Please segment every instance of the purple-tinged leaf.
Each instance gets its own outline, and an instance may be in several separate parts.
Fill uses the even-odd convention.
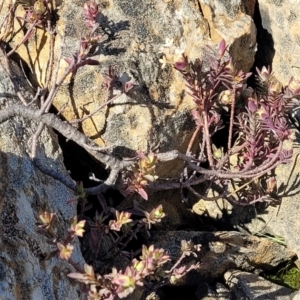
[[[139,188],[137,192],[144,198],[142,199],[148,200],[148,195],[144,189],[143,188]]]
[[[248,101],[248,107],[249,111],[253,113],[257,111],[257,103],[256,99],[252,98],[249,98]]]
[[[100,204],[102,208],[106,215],[107,213],[108,215],[108,209],[106,200],[103,195],[104,194],[101,193],[97,194],[97,197]]]
[[[227,48],[226,43],[224,39],[222,39],[219,44],[218,51],[219,52],[219,56],[220,58],[223,57],[225,52]]]
[[[63,59],[69,64],[67,65],[71,65],[74,61],[74,59],[66,58]]]
[[[271,77],[271,74],[270,67],[266,68],[264,65],[261,70],[261,72],[257,67],[256,70],[258,74],[258,78],[263,82],[267,82]]]

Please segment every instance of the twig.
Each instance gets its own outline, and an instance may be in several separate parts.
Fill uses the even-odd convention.
[[[36,20],[34,23],[32,23],[22,40],[9,52],[6,54],[8,58],[23,44],[33,35],[35,26],[37,25],[37,24]]]
[[[187,149],[186,154],[189,155],[191,154],[191,150],[194,144],[195,140],[198,135],[201,128],[201,126],[197,126],[196,130],[194,131],[192,136],[189,142]]]
[[[56,68],[52,77],[52,79],[51,88],[49,88],[49,92],[47,98],[40,108],[40,114],[42,114],[49,109],[52,103],[59,88],[71,71],[73,66],[70,65],[65,71],[65,72],[62,77],[59,81],[57,81],[59,70],[60,64],[61,62],[65,38],[64,34],[62,37],[62,45],[59,52],[57,60]],[[72,65],[75,64],[74,60]]]
[[[105,165],[109,168],[114,168],[118,165],[120,169],[122,169],[133,164],[132,160],[121,160],[109,154],[105,153],[100,146],[99,146],[91,139],[86,136],[71,125],[63,121],[56,116],[52,114],[47,113],[43,115],[40,115],[40,111],[35,109],[15,104],[13,104],[8,107],[0,111],[0,123],[4,122],[11,118],[15,116],[21,116],[28,119],[42,123],[56,130],[68,139],[72,140],[79,145],[85,149],[94,157]]]
[[[76,187],[76,182],[67,178],[66,176],[52,169],[47,168],[45,165],[44,166],[36,156],[33,160],[35,166],[42,172],[61,182],[70,189],[74,191]]]
[[[102,104],[94,111],[88,115],[87,115],[84,117],[80,119],[72,120],[71,119],[70,124],[79,123],[83,122],[84,121],[89,118],[90,118],[94,115],[104,107],[107,105],[111,103],[123,94],[118,94],[120,95],[117,95],[111,99],[106,101]]]
[[[45,88],[46,86],[49,90],[49,87],[52,75],[54,59],[54,42],[55,40],[54,35],[55,31],[51,29],[51,24],[48,24],[48,30],[47,30],[50,36],[50,44],[49,55],[49,59],[47,63],[47,71],[45,83]]]

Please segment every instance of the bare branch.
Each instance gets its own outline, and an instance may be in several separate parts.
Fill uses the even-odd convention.
[[[40,111],[32,108],[25,107],[20,105],[13,104],[7,108],[0,111],[0,123],[4,122],[11,118],[15,116],[21,116],[28,119],[39,122],[43,123],[48,126],[56,130],[68,139],[73,141],[82,147],[100,162],[101,162],[107,167],[112,169],[117,167],[118,165],[121,170],[127,166],[131,166],[133,162],[130,160],[121,160],[107,153],[99,146],[95,142],[84,135],[71,125],[61,120],[56,116],[52,114],[47,113],[43,115],[40,115]]]

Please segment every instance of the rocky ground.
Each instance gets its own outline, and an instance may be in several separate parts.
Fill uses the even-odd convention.
[[[81,130],[101,146],[111,146],[120,157],[137,150],[147,151],[158,144],[161,152],[174,149],[185,151],[191,136],[194,123],[190,115],[193,103],[185,88],[182,78],[168,64],[164,69],[159,61],[162,57],[161,49],[168,39],[172,39],[179,51],[183,51],[192,59],[202,56],[206,44],[215,47],[223,38],[229,45],[229,53],[240,68],[247,72],[270,64],[277,78],[286,86],[291,76],[300,79],[299,55],[300,51],[299,20],[300,8],[294,0],[277,1],[251,0],[230,1],[206,0],[160,0],[100,0],[99,4],[102,12],[100,20],[104,40],[93,49],[93,58],[100,60],[100,65],[80,69],[74,78],[68,78],[59,91],[54,102],[54,109],[62,112],[62,117],[69,121],[83,116],[96,109],[107,100],[107,94],[101,87],[105,79],[103,73],[111,65],[115,65],[123,76],[134,81],[137,87],[131,95],[123,95],[110,105],[106,105],[97,115],[83,123]],[[148,210],[162,203],[166,216],[162,223],[151,232],[151,236],[140,236],[139,243],[154,244],[167,250],[173,260],[178,256],[182,239],[191,240],[203,246],[198,258],[191,257],[186,260],[187,264],[201,262],[199,272],[192,272],[174,287],[165,287],[157,292],[161,299],[300,299],[298,292],[266,280],[259,274],[294,260],[297,265],[300,253],[299,194],[299,133],[295,130],[293,163],[275,168],[278,189],[276,201],[269,204],[261,203],[249,206],[234,205],[223,199],[210,202],[190,194],[184,198],[177,189],[153,193],[143,205]],[[0,171],[1,175],[0,190],[0,299],[20,300],[27,299],[85,299],[81,287],[66,277],[66,273],[75,271],[72,266],[54,257],[48,261],[41,260],[40,254],[51,250],[46,238],[36,233],[36,223],[40,212],[49,209],[57,213],[62,233],[67,227],[67,221],[78,212],[75,204],[65,204],[74,194],[61,183],[37,170],[28,156],[28,140],[35,131],[37,124],[19,117],[10,120],[0,125]],[[50,129],[43,132],[38,154],[43,164],[66,175],[89,184],[88,175],[91,171],[101,178],[105,178],[106,172],[101,165],[96,163],[83,151],[71,146]],[[35,37],[29,40],[29,44],[18,49],[17,56],[29,70],[26,79],[20,67],[17,72],[24,89],[30,91],[27,80],[43,86],[49,53],[45,50],[49,41],[42,31],[37,30]],[[83,26],[81,6],[84,2],[79,0],[71,1],[66,0],[57,4],[57,27],[60,33],[65,32],[63,53],[67,56],[74,49]],[[16,100],[16,93],[3,67],[4,62],[2,56],[0,75],[0,106],[2,110]],[[82,266],[84,261],[99,267],[99,263],[92,261],[88,241],[76,241],[73,260]],[[179,175],[182,164],[175,161],[161,164],[157,170],[160,177],[174,177]],[[123,198],[116,192],[104,195],[117,201]],[[60,34],[55,43],[55,53],[59,52],[62,42]],[[146,299],[139,289],[130,299]],[[20,40],[19,34],[10,43],[13,48]],[[282,237],[284,244],[276,242],[269,237]],[[207,191],[204,183],[197,188],[199,192]],[[23,15],[22,7],[18,6],[16,14]],[[68,65],[62,62],[59,73]],[[0,15],[3,19],[3,9]]]

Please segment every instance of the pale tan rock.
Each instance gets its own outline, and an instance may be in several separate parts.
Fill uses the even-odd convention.
[[[294,154],[293,161],[289,164],[283,164],[278,166],[275,170],[277,185],[277,189],[273,197],[272,205],[257,203],[256,205],[242,206],[230,204],[226,199],[219,199],[215,201],[206,201],[202,199],[198,199],[193,206],[193,212],[201,216],[206,216],[220,220],[225,218],[230,224],[243,232],[245,229],[253,234],[263,236],[267,234],[274,236],[274,239],[284,243],[299,256],[300,252],[299,227],[300,229],[299,216],[300,212],[299,195],[299,175],[300,171],[299,154],[299,150],[297,146],[299,142],[299,135],[295,132]],[[293,142],[289,141],[285,146],[288,150],[292,146]],[[217,195],[209,191],[209,197]]]
[[[300,38],[299,31],[300,21],[299,23],[300,7],[298,1],[292,0],[287,0],[283,1],[259,1],[259,11],[261,16],[262,26],[265,31],[270,35],[270,39],[268,45],[262,45],[262,47],[268,46],[269,50],[269,54],[273,49],[272,68],[275,72],[278,79],[285,85],[287,84],[291,76],[293,76],[297,79],[300,79],[300,67],[299,63],[300,55]]]
[[[299,256],[300,254],[300,249],[299,230],[300,226],[299,219],[300,210],[299,197],[299,174],[300,170],[299,155],[299,151],[297,147],[294,150],[294,156],[293,161],[289,164],[280,165],[276,168],[277,192],[277,196],[278,202],[275,202],[276,205],[270,205],[262,210],[258,208],[258,210],[249,223],[244,226],[253,233],[264,234],[270,234],[283,239],[284,243]],[[297,138],[295,142],[299,143],[299,138]]]
[[[252,18],[254,14],[254,7],[255,1],[222,1],[203,0],[199,1],[204,17],[207,21],[209,26],[211,40],[217,43],[222,39],[225,39],[230,46],[229,51],[231,56],[233,57],[238,69],[249,70],[252,66],[254,62],[254,57],[256,49],[256,28]]]
[[[193,204],[192,211],[196,214],[200,216],[207,216],[214,219],[218,220],[222,218],[224,214],[224,210],[229,217],[232,214],[233,206],[225,199],[220,198],[214,201],[208,201],[204,199],[199,199]],[[208,193],[207,197],[216,197],[217,193],[212,193],[212,190],[209,190]]]
[[[160,151],[176,148],[185,151],[194,126],[189,112],[195,105],[186,92],[182,76],[170,66],[162,67],[158,60],[162,58],[161,49],[167,38],[173,39],[177,52],[184,51],[192,60],[202,56],[204,47],[208,44],[214,47],[223,38],[231,45],[230,51],[239,66],[246,71],[252,66],[255,52],[255,29],[252,19],[246,12],[251,15],[251,0],[249,6],[241,3],[226,11],[216,10],[214,16],[209,20],[203,15],[196,1],[173,1],[169,3],[162,1],[123,1],[99,1],[102,14],[99,18],[101,26],[110,36],[104,34],[102,43],[94,49],[93,58],[100,62],[100,66],[88,66],[79,70],[71,81],[70,76],[57,95],[54,104],[67,120],[83,117],[103,104],[107,98],[107,92],[102,89],[103,74],[110,64],[116,66],[121,74],[126,72],[138,86],[127,96],[123,96],[114,101],[113,105],[104,108],[90,119],[82,122],[82,130],[100,145],[125,147],[130,149],[147,151],[151,146],[160,144]],[[65,32],[65,45],[62,56],[70,56],[77,48],[80,35],[84,35],[85,30],[82,9],[82,1],[64,1],[58,8],[59,18],[57,24],[59,32],[55,42],[55,55],[57,56],[61,47],[61,34]],[[38,29],[27,47],[23,46],[18,50],[20,57],[27,63],[33,74],[31,77],[43,86],[48,68],[47,64],[49,35]],[[59,79],[67,65],[63,60],[60,67]],[[18,7],[18,14],[23,15],[22,7]],[[20,42],[20,35],[14,43]],[[212,32],[218,32],[217,38]]]

